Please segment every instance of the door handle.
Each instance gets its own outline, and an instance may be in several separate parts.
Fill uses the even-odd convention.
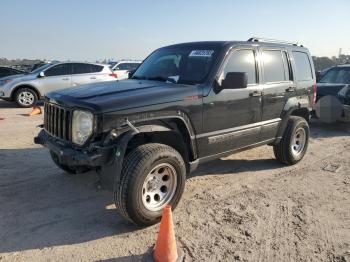
[[[288,87],[288,88],[284,90],[287,92],[294,92],[295,90],[295,88],[293,87]]]
[[[62,80],[66,80],[65,81],[69,80],[69,78],[62,78]]]
[[[263,92],[261,91],[252,91],[254,92],[250,92],[249,95],[251,97],[258,97],[263,95]]]
[[[94,76],[90,77],[90,79],[97,79],[95,78],[97,77]]]

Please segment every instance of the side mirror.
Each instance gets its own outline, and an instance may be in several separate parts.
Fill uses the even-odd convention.
[[[45,75],[43,71],[38,74],[38,78],[46,77],[45,76]]]
[[[224,80],[222,80],[221,87],[221,89],[234,89],[247,88],[248,84],[248,76],[246,72],[228,72]]]

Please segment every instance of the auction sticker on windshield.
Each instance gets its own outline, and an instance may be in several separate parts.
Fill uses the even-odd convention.
[[[193,50],[189,55],[189,57],[211,57],[214,52],[214,50]]]

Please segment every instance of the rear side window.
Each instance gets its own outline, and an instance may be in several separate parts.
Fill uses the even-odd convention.
[[[103,68],[103,66],[95,65],[91,64],[75,63],[76,64],[72,64],[73,68],[73,74],[81,74],[92,73],[101,72]]]
[[[296,79],[299,81],[306,81],[311,80],[313,79],[312,74],[311,66],[309,58],[307,53],[297,51],[293,51],[293,54],[296,67]]]
[[[69,75],[70,73],[70,68],[69,64],[61,64],[54,66],[45,71],[45,75],[48,76],[52,76]]]
[[[253,50],[238,50],[233,52],[229,58],[227,63],[225,66],[224,70],[224,74],[225,78],[228,72],[246,72],[248,75],[248,84],[256,84],[257,82],[256,66],[255,55]]]
[[[293,76],[289,57],[286,51],[282,51],[284,66],[285,73],[286,77],[286,80],[293,81]]]
[[[116,70],[134,70],[141,64],[137,63],[123,63],[119,64],[116,68]]]
[[[264,67],[264,75],[265,81],[266,83],[287,81],[287,77],[285,71],[285,66],[281,51],[279,50],[263,50],[262,52],[262,56]]]

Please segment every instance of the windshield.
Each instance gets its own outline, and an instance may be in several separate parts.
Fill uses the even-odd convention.
[[[31,72],[29,73],[32,74],[39,74],[40,72],[53,65],[51,62],[50,64],[46,64],[42,66],[38,67],[38,68]]]
[[[132,79],[140,79],[161,81],[179,84],[187,84],[191,85],[204,83],[217,56],[217,51],[212,48],[204,49],[198,49],[186,46],[187,47],[167,48],[157,50],[148,57],[140,66],[133,75]]]

